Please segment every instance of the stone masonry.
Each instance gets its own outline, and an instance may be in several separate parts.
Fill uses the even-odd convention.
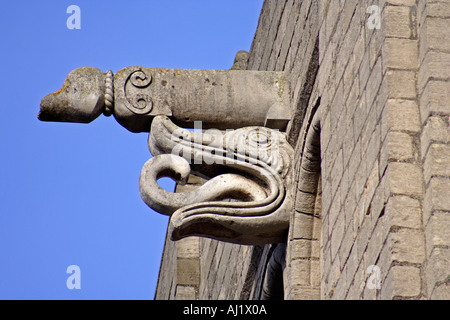
[[[283,273],[284,299],[450,299],[450,33],[450,0],[265,0],[249,56],[247,70],[286,71],[292,88],[291,99],[294,116],[288,127],[289,141],[296,151],[295,184],[297,191],[287,240],[286,261]],[[267,264],[277,245],[251,246],[231,244],[204,238],[192,237],[176,242],[166,239],[155,299],[262,299]],[[305,146],[314,114],[320,119],[320,156],[318,170],[310,173],[304,170]],[[315,182],[314,187],[306,187],[305,178]],[[202,182],[193,178],[189,189]]]

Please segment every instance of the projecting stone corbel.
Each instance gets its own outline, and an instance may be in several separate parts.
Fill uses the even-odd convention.
[[[159,115],[168,116],[181,127],[193,127],[195,121],[202,121],[203,128],[234,129],[246,126],[265,126],[284,131],[291,117],[289,106],[289,86],[283,72],[228,70],[165,69],[159,68],[129,67],[122,69],[114,75],[110,72],[104,74],[101,70],[90,67],[84,67],[73,70],[60,90],[43,98],[38,119],[45,121],[59,121],[85,123],[91,122],[103,113],[107,115],[113,114],[118,122],[132,132],[148,132],[153,118]]]
[[[225,241],[244,244],[260,244],[284,241],[287,232],[292,204],[292,171],[293,151],[283,131],[291,117],[289,106],[289,85],[283,72],[222,70],[159,69],[155,68],[133,67],[124,68],[113,75],[111,71],[105,73],[95,68],[83,67],[71,72],[60,90],[45,97],[42,101],[38,119],[45,121],[59,121],[85,123],[91,122],[103,113],[107,116],[113,115],[120,124],[132,132],[149,132],[149,148],[154,157],[145,164],[140,177],[140,192],[143,199],[154,210],[171,216],[171,232],[174,240],[193,235],[203,236]],[[190,174],[194,174],[207,179],[206,183],[197,189],[189,192],[173,193],[162,189],[157,182],[160,177],[169,176],[181,184]],[[197,121],[201,121],[203,132],[193,132],[182,128],[192,128]]]

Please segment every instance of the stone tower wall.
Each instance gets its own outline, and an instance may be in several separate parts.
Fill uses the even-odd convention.
[[[265,0],[251,49],[248,70],[285,70],[291,83],[291,98],[294,115],[288,130],[289,139],[296,152],[295,180],[296,196],[287,243],[286,264],[283,273],[285,299],[449,299],[450,241],[450,147],[449,143],[450,85],[450,0],[415,0]],[[267,263],[276,245],[244,246],[193,237],[176,243],[166,240],[156,298],[161,299],[261,299]],[[306,171],[308,136],[314,116],[320,120],[320,153],[318,171]]]

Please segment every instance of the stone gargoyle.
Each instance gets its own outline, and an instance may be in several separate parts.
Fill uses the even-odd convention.
[[[102,114],[108,116],[113,115],[118,122],[131,132],[149,132],[149,148],[153,156],[143,167],[139,183],[141,197],[147,205],[156,211],[171,216],[169,230],[174,241],[189,236],[202,236],[234,243],[247,244],[277,243],[285,240],[289,224],[289,217],[292,207],[292,174],[293,148],[288,144],[284,131],[290,118],[289,105],[289,85],[283,72],[235,70],[204,70],[127,67],[114,74],[90,67],[82,67],[72,71],[59,91],[48,95],[42,99],[38,118],[43,121],[89,123]],[[192,173],[207,181],[195,190],[183,192],[169,192],[158,186],[158,178],[170,177],[182,185]],[[197,128],[200,123],[202,130],[189,130],[185,128]]]

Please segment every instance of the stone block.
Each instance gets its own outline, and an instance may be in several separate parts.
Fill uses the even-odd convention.
[[[294,216],[293,227],[293,238],[312,239],[313,223],[313,216],[309,215],[303,214],[296,212]]]
[[[196,291],[195,287],[189,286],[183,286],[179,285],[176,287],[176,291],[175,300],[196,300]]]
[[[440,2],[436,2],[430,1],[427,5],[427,14],[429,17],[433,17],[446,18],[450,17],[450,6],[448,1]]]
[[[421,219],[421,205],[419,201],[407,196],[399,195],[397,196],[392,196],[388,201],[386,208],[387,214],[391,219],[391,227],[402,227],[409,228],[418,229],[422,226]]]
[[[426,189],[423,206],[424,208],[424,215],[423,217],[425,226],[433,211],[441,210],[446,211],[450,211],[450,179],[441,177],[432,177]]]
[[[450,68],[450,53],[445,52],[441,52],[430,51],[426,55],[422,63],[418,77],[418,81],[417,85],[420,92],[424,88],[429,81],[435,79],[442,80],[446,80],[450,79],[450,75],[448,71]],[[441,33],[445,32],[439,31]]]
[[[178,258],[183,258],[187,259],[194,258],[199,258],[200,254],[200,241],[198,237],[190,237],[183,239],[179,240],[176,244],[178,253]]]
[[[180,285],[194,285],[192,286],[198,285],[200,281],[200,277],[199,262],[197,259],[177,259],[177,283]]]
[[[314,214],[315,210],[316,195],[314,194],[299,191],[297,194],[296,198],[295,209],[296,210],[302,213],[310,214]]]
[[[420,269],[416,267],[408,266],[393,266],[390,271],[387,278],[388,278],[386,282],[391,286],[391,292],[390,296],[385,296],[383,297],[389,299],[396,298],[401,298],[416,297],[420,295],[421,291],[421,284]]]
[[[437,211],[433,213],[428,222],[425,229],[426,237],[427,252],[430,253],[434,248],[438,246],[443,247],[450,247],[450,213],[441,211]]]
[[[408,163],[399,163],[391,162],[388,167],[388,171],[390,182],[391,192],[395,194],[412,195],[421,195],[423,191],[422,180],[422,172],[421,168],[417,165]]]
[[[295,239],[290,242],[292,258],[294,259],[301,258],[299,259],[306,258],[317,258],[317,260],[320,256],[320,241],[316,240]]]
[[[418,69],[418,40],[403,39],[391,38],[386,38],[385,43],[386,47],[385,52],[386,65],[388,68],[403,69]]]
[[[444,52],[448,52],[450,49],[450,34],[444,31],[450,29],[450,20],[439,17],[432,17],[428,16],[421,26],[420,35],[419,58],[421,62],[429,52],[433,50]],[[449,8],[448,4],[445,5]]]
[[[389,132],[387,137],[387,141],[389,154],[389,161],[404,161],[413,160],[414,156],[413,138],[408,134],[400,132]]]
[[[425,256],[425,241],[423,233],[421,230],[409,229],[402,228],[390,233],[388,239],[390,246],[393,261],[401,263],[423,263]]]
[[[429,148],[432,143],[439,143],[446,144],[450,143],[450,134],[448,120],[441,117],[435,116],[431,116],[433,117],[429,117],[423,129],[421,136],[421,154],[424,159],[427,154]]]
[[[425,268],[425,281],[428,293],[431,299],[441,299],[445,298],[436,292],[436,286],[441,283],[445,283],[448,278],[448,274],[450,269],[450,248],[434,248],[430,256]],[[450,298],[449,295],[447,299]]]
[[[436,114],[443,115],[450,115],[449,105],[450,97],[450,81],[442,81],[438,79],[431,78],[427,83],[420,97],[420,103],[421,107],[420,111],[422,124],[426,121],[430,115],[432,116]]]
[[[387,78],[388,86],[388,98],[397,99],[416,99],[416,71],[392,70],[388,70],[386,74]]]
[[[389,99],[387,103],[388,126],[390,131],[401,131],[420,132],[421,128],[419,118],[419,109],[416,101],[411,100],[397,99]]]
[[[406,6],[397,6],[395,3],[395,6],[386,5],[385,12],[385,23],[386,37],[405,38],[410,38],[411,36],[410,10],[410,8]]]
[[[294,286],[291,290],[291,295],[290,293],[289,299],[296,300],[320,300],[320,288],[304,286]]]
[[[297,259],[292,261],[291,260],[290,265],[292,269],[291,279],[290,279],[292,284],[297,285],[307,286],[311,284],[310,271],[311,273],[311,261],[308,259]]]
[[[450,145],[438,144],[432,144],[429,149],[427,154],[425,158],[424,169],[424,174],[425,184],[427,184],[433,176],[445,176],[450,178]]]

